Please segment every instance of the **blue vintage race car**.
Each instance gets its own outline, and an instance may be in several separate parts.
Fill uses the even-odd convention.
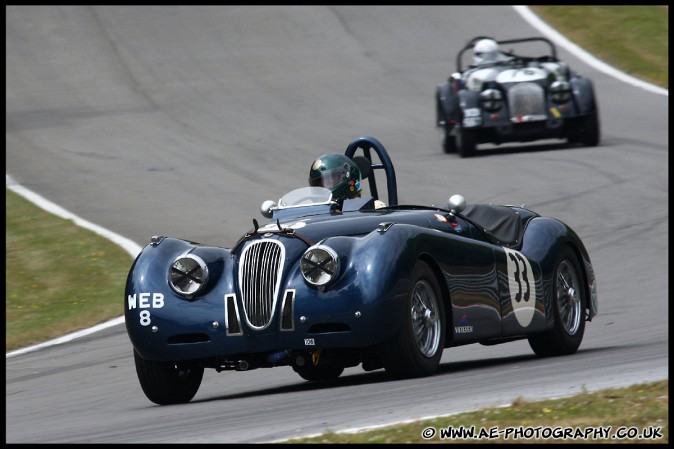
[[[124,301],[126,326],[132,343],[139,382],[150,401],[159,404],[185,403],[195,397],[205,369],[245,371],[265,367],[289,366],[305,380],[316,381],[338,378],[345,368],[360,365],[366,371],[383,368],[394,377],[430,376],[437,370],[444,348],[473,343],[489,345],[527,338],[535,354],[549,356],[574,353],[581,343],[586,323],[597,313],[596,280],[588,254],[579,236],[564,223],[518,206],[467,205],[462,195],[453,195],[445,207],[398,204],[395,170],[382,143],[371,137],[361,137],[349,144],[344,154],[359,164],[371,196],[335,202],[325,187],[304,187],[287,193],[278,202],[264,201],[261,211],[270,221],[261,226],[254,218],[253,227],[230,249],[155,235],[134,261],[127,279]],[[382,205],[374,175],[379,169],[385,174],[388,205]]]
[[[443,150],[447,153],[457,153],[462,157],[474,156],[478,144],[485,143],[501,144],[511,142],[524,142],[545,139],[566,139],[569,143],[587,146],[598,146],[600,139],[600,123],[598,106],[592,81],[570,69],[567,63],[558,59],[555,46],[550,40],[542,37],[533,37],[498,41],[486,36],[479,36],[470,40],[459,52],[456,59],[456,70],[446,81],[436,87],[436,125],[441,129]],[[466,54],[473,52],[473,64],[465,65]],[[512,49],[505,51],[499,50],[506,47]]]

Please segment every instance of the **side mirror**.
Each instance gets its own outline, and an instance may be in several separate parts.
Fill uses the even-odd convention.
[[[448,207],[453,215],[462,212],[466,206],[466,202],[465,198],[461,195],[455,194],[450,197]]]
[[[260,208],[261,214],[266,218],[272,218],[273,212],[277,207],[277,203],[271,200],[267,200],[262,203],[262,204]]]

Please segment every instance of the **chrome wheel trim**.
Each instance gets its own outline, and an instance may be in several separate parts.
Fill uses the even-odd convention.
[[[580,327],[582,316],[581,287],[577,273],[572,263],[568,260],[564,260],[560,264],[557,271],[557,301],[561,323],[566,333],[572,336],[576,334]]]
[[[420,280],[415,285],[412,294],[411,314],[412,330],[415,342],[422,355],[426,357],[430,358],[436,355],[440,345],[441,325],[439,314],[439,307],[438,300],[430,284],[424,280]]]

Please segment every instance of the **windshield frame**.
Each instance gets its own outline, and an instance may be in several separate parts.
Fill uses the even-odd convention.
[[[332,197],[332,191],[328,188],[316,186],[312,186],[308,187],[301,187],[288,192],[281,197],[277,204],[277,209],[282,210],[303,207],[307,207],[321,205],[329,205],[334,204]]]

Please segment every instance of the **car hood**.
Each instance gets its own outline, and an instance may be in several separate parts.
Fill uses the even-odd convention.
[[[512,83],[529,82],[533,81],[544,80],[549,76],[549,72],[540,68],[532,67],[525,68],[510,69],[499,72],[495,79],[499,84]]]
[[[360,211],[341,213],[324,214],[308,216],[289,217],[282,221],[273,221],[258,228],[256,234],[275,233],[280,233],[291,229],[297,234],[310,241],[317,242],[331,236],[355,236],[367,234],[378,228],[381,223],[394,223],[409,224],[427,228],[431,228],[434,221],[433,211],[425,210],[383,210]]]

